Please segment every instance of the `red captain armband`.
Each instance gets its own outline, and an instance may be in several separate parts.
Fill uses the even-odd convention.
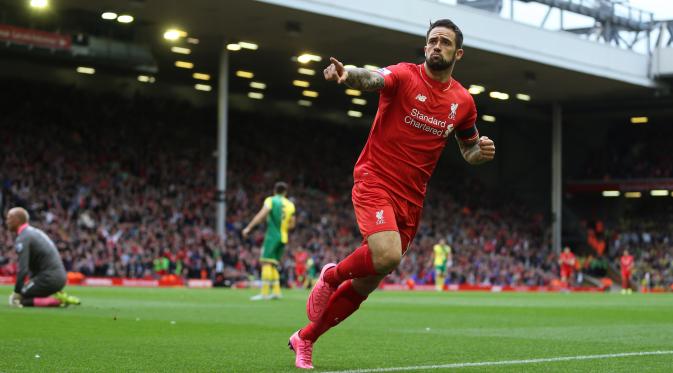
[[[456,131],[456,138],[465,144],[472,145],[476,143],[479,137],[478,130],[474,124],[467,128]]]

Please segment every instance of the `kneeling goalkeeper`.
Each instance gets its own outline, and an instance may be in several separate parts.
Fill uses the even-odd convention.
[[[15,242],[15,249],[18,255],[18,272],[14,292],[9,298],[10,306],[21,307],[49,307],[66,306],[72,304],[80,305],[80,300],[61,291],[66,283],[66,272],[57,249],[53,242],[43,231],[29,225],[29,214],[24,208],[16,207],[9,210],[6,217],[6,223],[9,230],[17,235]],[[30,273],[30,280],[25,284],[25,279]]]

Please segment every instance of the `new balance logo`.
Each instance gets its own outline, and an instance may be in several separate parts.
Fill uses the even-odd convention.
[[[416,97],[417,100],[421,102],[425,102],[427,97],[421,94],[418,94]]]
[[[378,225],[386,223],[385,222],[383,214],[384,214],[384,210],[380,210],[376,212],[377,223],[376,221],[377,226]]]

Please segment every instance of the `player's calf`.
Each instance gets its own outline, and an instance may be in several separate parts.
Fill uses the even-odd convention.
[[[311,291],[307,300],[306,308],[308,319],[312,321],[318,321],[322,316],[325,311],[329,300],[333,293],[336,291],[337,287],[332,285],[325,280],[326,272],[336,269],[336,264],[332,263],[328,263],[323,268],[319,278],[315,285]]]
[[[382,275],[371,276],[365,278],[353,279],[352,282],[352,286],[356,292],[361,295],[365,296],[371,293],[378,288],[381,281],[388,275],[386,274]]]
[[[64,307],[68,305],[63,303],[59,299],[52,297],[37,297],[35,298],[26,298],[22,300],[22,305],[25,307]]]

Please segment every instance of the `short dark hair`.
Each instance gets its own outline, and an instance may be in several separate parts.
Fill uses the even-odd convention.
[[[450,29],[455,32],[455,43],[457,49],[461,49],[463,44],[463,34],[459,27],[452,21],[448,19],[441,19],[430,23],[429,29],[426,34],[426,41],[428,38],[430,33],[434,28],[438,27],[442,27]]]
[[[274,194],[284,194],[286,193],[288,189],[288,185],[287,183],[282,181],[279,181],[275,183],[274,188]]]

